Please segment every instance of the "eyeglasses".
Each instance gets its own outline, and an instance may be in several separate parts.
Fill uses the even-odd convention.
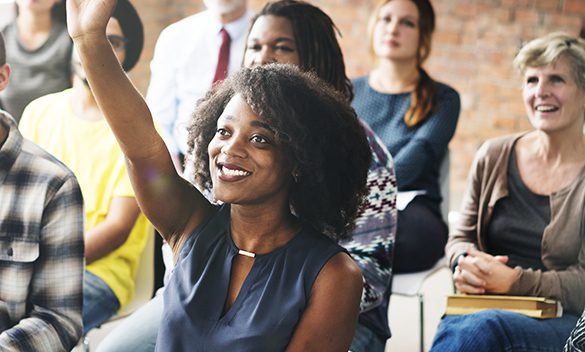
[[[118,51],[124,49],[125,49],[127,42],[128,44],[128,39],[124,37],[117,35],[107,35],[107,38],[114,50]]]

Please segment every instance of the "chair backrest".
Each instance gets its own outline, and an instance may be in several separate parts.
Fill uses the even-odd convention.
[[[130,314],[146,303],[152,298],[154,287],[154,259],[155,241],[154,236],[156,236],[153,229],[148,238],[144,249],[140,257],[134,282],[135,284],[135,293],[133,299],[124,307],[118,312],[117,316],[122,317]]]
[[[448,219],[449,210],[450,186],[449,178],[450,170],[450,150],[448,149],[443,159],[439,168],[439,186],[442,197],[442,201],[440,207],[443,219],[447,225],[449,224]]]

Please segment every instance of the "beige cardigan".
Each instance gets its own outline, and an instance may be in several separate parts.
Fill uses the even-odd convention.
[[[565,310],[572,313],[581,313],[585,305],[585,166],[580,172],[572,184],[550,195],[551,222],[544,229],[542,241],[541,259],[548,271],[517,268],[521,273],[517,281],[512,285],[509,295],[541,296],[560,299]],[[451,232],[446,247],[446,251],[450,264],[472,244],[482,251],[486,251],[485,242],[486,230],[491,218],[494,206],[498,200],[508,195],[507,178],[508,161],[514,142],[524,134],[515,135],[493,139],[485,142],[476,154],[467,182],[467,187],[462,202],[461,213],[462,217]]]

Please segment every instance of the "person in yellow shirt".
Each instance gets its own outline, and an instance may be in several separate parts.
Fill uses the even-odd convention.
[[[148,236],[153,234],[152,227],[141,213],[134,197],[120,148],[99,109],[85,77],[78,56],[73,54],[73,87],[62,92],[48,95],[31,102],[24,111],[20,124],[21,133],[57,157],[73,170],[79,181],[84,198],[85,216],[85,254],[87,267],[84,277],[83,317],[84,333],[99,325],[111,317],[130,300],[134,293],[133,280],[138,262]],[[141,21],[129,1],[118,1],[118,6],[107,27],[108,38],[126,72],[130,70],[138,60],[143,44],[143,31]]]

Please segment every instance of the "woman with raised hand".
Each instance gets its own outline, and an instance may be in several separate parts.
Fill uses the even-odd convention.
[[[363,280],[356,264],[335,240],[348,237],[362,200],[371,156],[366,137],[354,112],[340,95],[314,76],[287,65],[273,65],[244,70],[217,86],[197,107],[190,133],[194,178],[201,189],[209,189],[221,206],[213,205],[194,187],[177,174],[163,140],[155,129],[147,105],[120,68],[105,35],[105,26],[115,6],[115,0],[67,0],[69,32],[79,52],[91,88],[124,153],[140,207],[170,245],[176,259],[176,266],[164,294],[164,310],[156,348],[161,351],[234,350],[277,351],[343,351],[348,350],[356,323]]]
[[[355,352],[365,351],[369,352],[384,351],[386,341],[390,336],[387,317],[389,288],[392,270],[392,254],[396,224],[396,186],[392,158],[383,144],[365,123],[361,123],[369,139],[372,158],[368,175],[368,201],[356,220],[352,240],[341,242],[359,266],[364,277],[364,290],[361,301],[359,322],[350,349]],[[244,66],[251,67],[275,62],[295,64],[303,70],[315,73],[343,95],[347,102],[351,102],[353,95],[351,82],[346,75],[343,55],[336,37],[336,28],[330,17],[319,8],[303,1],[291,0],[281,0],[267,3],[252,20],[244,56]]]
[[[386,341],[390,336],[387,318],[388,301],[387,297],[392,270],[392,253],[396,223],[396,210],[395,206],[396,188],[392,159],[385,147],[367,125],[363,124],[370,146],[372,158],[368,173],[368,199],[355,221],[355,228],[352,232],[352,239],[341,243],[360,267],[364,279],[359,321],[351,348],[353,352],[368,351],[383,351]],[[298,65],[303,71],[312,71],[342,94],[347,101],[351,101],[353,94],[350,80],[346,76],[343,55],[336,37],[336,28],[331,18],[320,9],[303,1],[283,0],[267,3],[254,17],[246,41],[244,66],[250,67],[271,63],[286,63]],[[132,350],[151,351],[154,346],[143,341],[154,341],[157,331],[151,328],[159,324],[141,324],[144,319],[154,320],[162,306],[160,299],[155,298],[116,329],[100,346],[100,351],[107,352]],[[194,164],[192,156],[188,155],[187,174]],[[128,339],[128,331],[136,332]]]
[[[461,218],[455,225],[446,248],[448,258],[454,270],[453,279],[458,290],[463,293],[546,297],[559,300],[564,308],[562,317],[538,320],[513,312],[492,309],[461,316],[447,316],[442,319],[432,347],[432,351],[561,351],[585,304],[585,137],[582,133],[585,114],[585,40],[562,33],[554,33],[531,41],[522,48],[513,63],[523,76],[523,101],[533,130],[490,140],[484,143],[477,153],[470,172],[462,204]]]
[[[72,43],[68,35],[65,23],[65,5],[64,0],[16,0],[15,4],[17,15],[15,19],[2,29],[7,49],[7,62],[11,67],[12,72],[11,83],[0,95],[0,106],[11,114],[18,123],[24,109],[28,103],[37,98],[44,95],[61,91],[71,86],[71,65]]]
[[[376,66],[368,75],[353,80],[355,96],[352,104],[360,118],[367,122],[386,145],[394,158],[398,190],[399,206],[393,273],[407,273],[429,269],[443,256],[448,234],[448,229],[440,209],[442,198],[439,183],[439,169],[448,152],[448,145],[455,132],[460,110],[460,101],[458,93],[448,85],[435,81],[422,66],[430,54],[435,21],[434,10],[429,0],[380,0],[372,14],[369,27],[369,41],[370,51],[375,58]],[[399,198],[413,199],[408,203]]]

